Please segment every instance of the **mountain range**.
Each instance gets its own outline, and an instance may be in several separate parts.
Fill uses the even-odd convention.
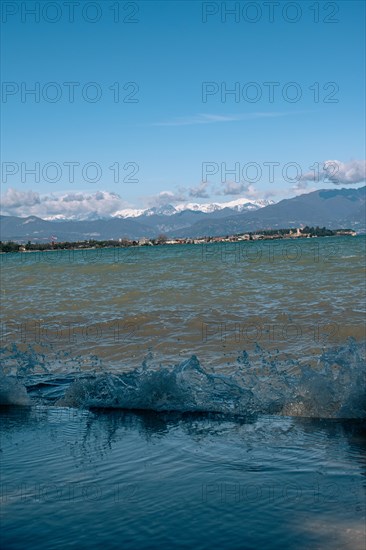
[[[169,204],[143,210],[139,209],[127,209],[117,212],[114,217],[129,218],[134,218],[142,216],[163,215],[171,216],[185,211],[189,211],[214,214],[215,212],[224,211],[223,214],[226,215],[231,210],[234,212],[239,212],[256,210],[274,203],[274,201],[262,199],[253,200],[245,198],[241,198],[233,201],[218,203],[181,203],[174,206]]]
[[[67,220],[58,215],[56,219],[42,219],[35,216],[24,218],[13,216],[0,216],[0,240],[5,241],[12,240],[22,242],[47,242],[55,238],[59,241],[80,241],[92,239],[100,240],[126,238],[131,239],[151,238],[163,233],[169,237],[181,237],[196,238],[202,236],[215,236],[248,232],[256,230],[295,227],[306,225],[333,228],[352,228],[359,232],[366,232],[366,216],[365,207],[366,187],[355,189],[351,188],[314,191],[275,203],[271,201],[252,201],[248,199],[241,199],[225,203],[167,205],[143,210],[132,209],[120,211],[113,218],[88,220]]]

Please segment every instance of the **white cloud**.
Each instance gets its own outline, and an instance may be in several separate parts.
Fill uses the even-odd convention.
[[[323,163],[323,165],[317,174],[317,171],[308,172],[302,175],[301,181],[318,181],[326,183],[332,183],[336,185],[345,184],[354,184],[362,182],[366,180],[366,160],[353,160],[347,163],[344,163],[338,160],[328,160]]]
[[[197,187],[193,187],[189,188],[189,195],[190,197],[201,198],[209,198],[210,196],[207,189],[208,185],[207,183],[203,182],[201,182]]]
[[[316,186],[313,186],[309,187],[309,183],[306,181],[298,181],[294,186],[289,189],[288,189],[286,198],[290,198],[294,196],[297,196],[302,195],[306,193],[310,193],[317,190]]]
[[[229,182],[225,182],[224,186],[219,192],[220,195],[238,195],[242,193],[248,189],[248,185],[242,182],[238,183],[230,181]]]
[[[204,114],[200,114],[176,118],[171,120],[153,123],[153,126],[178,126],[195,125],[228,122],[232,122],[257,119],[262,118],[268,118],[279,117],[287,115],[289,113],[279,112],[256,112],[252,113],[246,113],[230,115]]]
[[[295,196],[300,195],[307,191],[309,186],[309,182],[306,180],[298,180],[295,185],[288,190],[290,196],[297,195]]]
[[[2,198],[2,210],[6,210],[8,208],[13,209],[27,207],[29,208],[40,204],[41,201],[38,193],[31,191],[24,192],[11,188],[10,187]]]
[[[177,187],[175,191],[167,190],[161,192],[156,195],[143,198],[144,202],[150,206],[148,207],[157,206],[163,206],[167,204],[182,203],[189,201],[189,197],[202,198],[209,198],[208,187],[207,183],[202,182],[195,187],[188,187],[190,188],[181,187]]]
[[[46,219],[58,218],[77,219],[91,219],[99,217],[109,217],[114,215],[118,211],[129,205],[117,194],[112,192],[100,191],[93,193],[67,193],[63,195],[40,195],[39,193],[31,191],[24,192],[9,188],[2,198],[1,213],[5,215],[11,215],[23,217],[32,215]]]
[[[176,191],[165,190],[159,193],[155,196],[145,197],[145,201],[150,207],[157,206],[162,206],[176,202],[183,202],[187,200],[184,190],[181,188]]]
[[[263,193],[254,187],[254,185],[243,182],[238,182],[229,181],[224,183],[222,187],[216,189],[217,196],[218,195],[231,196],[229,195],[235,196],[244,194],[246,198],[251,199],[259,199],[263,197]]]

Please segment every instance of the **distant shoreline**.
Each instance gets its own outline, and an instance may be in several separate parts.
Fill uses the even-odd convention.
[[[232,243],[239,242],[255,242],[265,240],[276,240],[283,239],[287,240],[326,237],[355,236],[359,235],[353,229],[339,229],[333,230],[325,228],[313,227],[306,226],[305,228],[298,228],[267,230],[262,230],[233,235],[214,237],[186,238],[170,239],[164,235],[152,239],[144,238],[137,240],[120,239],[116,240],[112,239],[98,241],[94,239],[82,241],[63,241],[61,242],[53,241],[46,243],[33,243],[29,241],[25,244],[12,241],[0,242],[0,254],[15,252],[19,253],[40,252],[64,250],[92,250],[104,248],[123,248],[147,246],[175,245],[192,244],[208,244],[226,242]]]

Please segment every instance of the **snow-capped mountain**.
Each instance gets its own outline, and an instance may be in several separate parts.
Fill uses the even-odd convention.
[[[205,213],[213,213],[227,208],[237,212],[256,210],[274,203],[274,201],[262,199],[253,200],[245,198],[236,199],[236,200],[219,203],[218,202],[208,203],[181,203],[174,206],[169,204],[158,207],[153,207],[145,210],[132,208],[119,211],[112,217],[127,218],[134,218],[142,216],[151,216],[155,215],[162,216],[172,216],[180,212],[191,211]]]
[[[199,205],[200,210],[194,210],[192,205],[184,204],[184,208],[191,206],[191,210],[183,209],[179,211],[179,205],[164,210],[170,214],[159,214],[159,209],[150,209],[147,215],[144,210],[124,218],[120,216],[100,218],[92,220],[74,221],[58,219],[53,221],[40,218],[33,215],[26,218],[11,216],[0,216],[0,237],[2,241],[12,240],[23,242],[30,240],[34,242],[67,241],[82,241],[93,238],[98,240],[119,239],[135,239],[156,237],[162,233],[172,238],[195,238],[205,236],[231,235],[261,229],[297,227],[304,225],[334,228],[351,228],[361,233],[366,233],[365,218],[365,197],[366,188],[324,189],[301,195],[266,206],[263,202],[240,199],[226,203],[206,205],[206,212],[201,211],[204,205]]]
[[[177,212],[176,208],[172,205],[170,204],[166,204],[168,205],[164,205],[157,207],[153,207],[148,209],[144,211],[143,215],[148,216],[158,215],[161,216],[171,216],[177,213]]]
[[[121,218],[132,218],[137,217],[144,214],[145,210],[143,209],[139,209],[127,208],[129,209],[124,209],[116,212],[114,216],[114,217]]]
[[[89,213],[69,214],[70,215],[63,214],[59,214],[44,216],[43,219],[49,221],[93,221],[103,219],[107,219],[111,216],[102,216],[97,212],[87,212]]]
[[[207,214],[214,214],[226,209],[232,210],[233,212],[240,212],[256,210],[274,203],[273,201],[261,199],[255,200],[244,198],[240,198],[235,200],[219,203],[220,202],[204,203],[180,203],[175,205],[169,204],[142,209],[143,208],[127,208],[119,210],[112,214],[106,215],[102,215],[97,211],[82,212],[77,214],[51,214],[42,218],[48,221],[91,221],[112,219],[117,218],[122,219],[141,218],[141,219],[158,216],[172,216],[186,212],[191,212]]]
[[[235,200],[219,203],[207,203],[203,204],[195,203],[184,203],[176,205],[175,208],[178,211],[190,210],[203,212],[205,213],[209,213],[213,212],[227,208],[240,212],[244,210],[254,210],[274,203],[274,201],[262,199],[253,200],[245,198],[241,198]]]

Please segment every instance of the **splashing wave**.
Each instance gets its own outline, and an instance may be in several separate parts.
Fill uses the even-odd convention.
[[[209,373],[201,365],[197,357],[193,355],[188,359],[170,368],[162,368],[154,363],[154,358],[150,353],[140,368],[121,374],[104,373],[100,374],[76,373],[63,376],[41,375],[23,376],[22,380],[28,391],[14,378],[1,376],[0,404],[30,404],[30,397],[37,397],[58,405],[83,408],[101,408],[140,409],[159,411],[200,412],[214,412],[234,415],[275,414],[291,416],[330,418],[366,418],[366,377],[365,344],[356,343],[352,338],[345,345],[330,349],[311,361],[305,362],[264,350],[257,345],[253,353],[242,352],[226,374]]]

